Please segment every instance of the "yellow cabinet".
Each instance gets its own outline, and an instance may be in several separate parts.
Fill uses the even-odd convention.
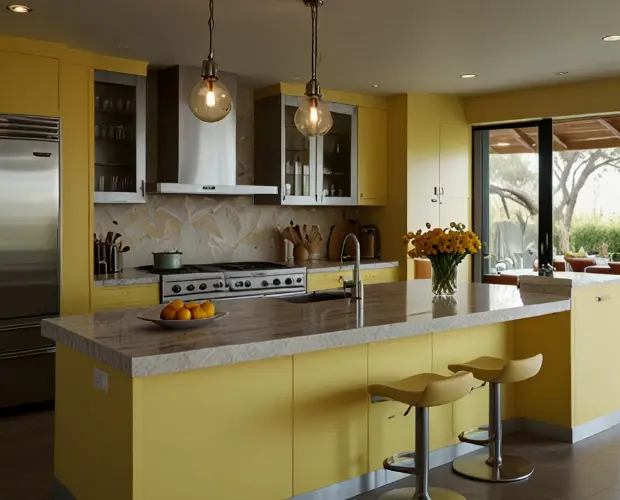
[[[137,494],[132,498],[148,500],[194,499],[225,500],[283,500],[292,496],[293,418],[292,356],[186,371],[172,374],[134,379],[134,483]],[[320,455],[314,455],[305,476],[306,481],[315,476],[314,467],[331,454],[326,450]],[[351,400],[344,400],[341,404],[346,405]],[[329,407],[323,406],[319,411],[324,411]]]
[[[293,441],[294,445],[293,462],[293,494],[297,495],[365,474],[368,470],[368,446],[367,345],[333,349],[294,356],[293,363]]]
[[[430,334],[402,339],[371,343],[368,347],[368,384],[390,383],[417,374],[431,371],[432,347]],[[387,457],[405,451],[414,450],[414,415],[412,411],[408,416],[404,416],[407,407],[401,403],[392,401],[370,403],[369,412],[369,467],[371,471],[381,469],[383,460]]]
[[[620,288],[616,285],[582,287],[573,292],[573,305],[572,309],[574,338],[573,351],[574,361],[573,426],[579,425],[617,410],[620,406],[620,388],[615,382],[617,378],[617,367],[620,361],[620,339],[617,326],[617,312],[620,307]]]
[[[358,111],[358,205],[378,206],[387,204],[387,164],[388,160],[387,149],[387,111],[383,109],[360,107]]]
[[[352,271],[346,271],[342,272],[312,273],[307,275],[307,291],[313,291],[334,289],[343,287],[343,281],[352,280]],[[361,276],[362,280],[365,285],[394,282],[398,281],[399,277],[398,267],[387,268],[367,270],[361,270]]]
[[[155,284],[124,286],[111,287],[99,286],[94,286],[92,291],[91,306],[91,312],[136,307],[145,307],[157,305],[159,302],[159,284]]]
[[[59,116],[59,59],[5,51],[0,51],[0,109],[0,113],[41,115],[46,116]]]

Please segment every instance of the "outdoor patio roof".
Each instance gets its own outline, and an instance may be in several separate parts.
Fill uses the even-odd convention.
[[[605,116],[605,117],[558,121],[554,121],[554,150],[558,151],[567,150],[578,150],[620,147],[620,116]],[[490,131],[491,153],[500,154],[532,153],[537,151],[537,128],[510,128]]]

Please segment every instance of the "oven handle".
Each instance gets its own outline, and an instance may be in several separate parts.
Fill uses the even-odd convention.
[[[0,353],[0,361],[2,361],[21,358],[55,353],[57,347],[53,346],[44,346],[46,347],[41,347],[29,349],[18,351],[9,351],[4,353]]]

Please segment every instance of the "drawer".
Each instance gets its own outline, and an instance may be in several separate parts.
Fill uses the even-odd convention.
[[[346,271],[342,272],[316,273],[307,274],[307,290],[312,291],[332,289],[342,287],[343,281],[351,280],[353,276],[353,271]],[[377,269],[365,270],[361,269],[361,278],[364,284],[368,285],[372,284],[392,282],[398,281],[398,267]]]
[[[153,306],[159,304],[159,284],[149,284],[147,285],[138,285],[111,287],[95,286],[92,293],[91,310],[93,312],[116,309]]]

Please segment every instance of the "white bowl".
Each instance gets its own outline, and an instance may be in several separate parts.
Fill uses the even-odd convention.
[[[163,328],[168,329],[184,330],[200,328],[229,314],[228,312],[220,312],[211,317],[202,319],[180,320],[163,320],[160,318],[161,312],[167,305],[160,305],[143,311],[137,315],[138,319],[153,323]]]

